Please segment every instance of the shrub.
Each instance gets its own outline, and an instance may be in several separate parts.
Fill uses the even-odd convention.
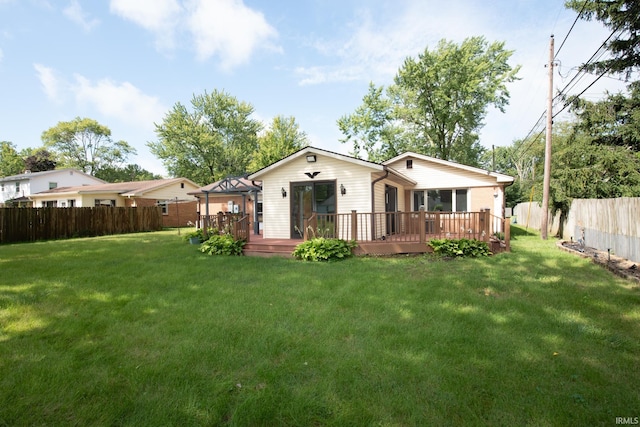
[[[236,240],[233,236],[228,234],[220,235],[217,234],[212,236],[201,244],[200,249],[201,252],[211,255],[242,255],[242,249],[246,242],[243,240]]]
[[[346,241],[341,239],[331,238],[317,237],[297,245],[293,253],[296,258],[308,261],[326,261],[343,259],[352,256],[352,249],[356,247],[355,241]]]
[[[474,257],[487,256],[491,255],[488,244],[482,241],[474,239],[433,239],[428,243],[433,249],[435,253],[442,256],[457,257]]]

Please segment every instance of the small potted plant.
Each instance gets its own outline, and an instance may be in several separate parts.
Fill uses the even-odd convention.
[[[186,233],[183,238],[191,244],[200,244],[204,239],[204,231],[202,228],[198,228],[193,231]]]

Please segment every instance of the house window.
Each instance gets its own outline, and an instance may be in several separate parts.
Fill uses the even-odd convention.
[[[157,206],[161,207],[162,213],[162,215],[168,215],[168,201],[164,200],[158,200],[156,204]]]
[[[103,199],[95,199],[95,207],[114,207],[116,206],[116,202],[115,200]]]
[[[407,161],[406,159],[406,168],[408,169],[412,169],[413,165],[413,163],[412,159],[408,159]]]
[[[468,210],[468,189],[440,189],[436,190],[413,191],[413,210],[417,211],[423,206],[426,211],[465,212]]]
[[[68,199],[67,202],[68,207],[75,207],[75,199]]]
[[[1,185],[0,183],[0,191],[4,192],[5,190],[5,186],[3,182]]]
[[[49,182],[49,188],[50,190],[53,189],[57,188],[57,183],[55,182]]]
[[[53,201],[47,201],[43,202],[43,207],[57,207],[57,201],[55,200]]]
[[[20,182],[16,182],[15,185],[15,192],[18,193],[20,192]]]
[[[181,183],[180,186],[181,189],[184,189],[184,183]]]

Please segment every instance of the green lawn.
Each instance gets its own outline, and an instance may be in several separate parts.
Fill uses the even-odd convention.
[[[173,231],[0,246],[0,425],[236,425],[353,426],[470,425],[615,425],[616,417],[640,417],[640,293],[638,287],[583,259],[556,249],[555,244],[516,229],[513,252],[483,259],[442,261],[427,257],[359,258],[324,265],[278,258],[210,257],[184,242]]]

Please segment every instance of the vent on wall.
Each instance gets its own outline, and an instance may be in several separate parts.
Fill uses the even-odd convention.
[[[413,163],[412,159],[408,159],[407,161],[406,159],[406,168],[408,169],[412,169],[413,165]]]

